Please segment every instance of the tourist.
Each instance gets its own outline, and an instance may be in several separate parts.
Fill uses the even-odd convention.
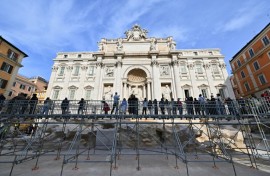
[[[2,111],[2,109],[4,106],[6,98],[5,97],[3,94],[0,94],[0,115]]]
[[[62,114],[67,114],[68,113],[69,105],[69,100],[66,98],[62,101],[61,106]]]
[[[35,112],[36,106],[38,102],[37,94],[33,94],[33,95],[29,102],[30,107],[29,114],[34,114]]]
[[[152,115],[153,115],[153,109],[152,108],[153,104],[151,100],[148,101],[148,106],[149,114]]]
[[[143,102],[143,106],[142,115],[146,115],[146,111],[148,106],[148,102],[146,98],[145,98]]]
[[[120,109],[122,114],[126,115],[126,112],[128,104],[125,98],[124,98],[121,103],[120,108],[122,109]]]
[[[115,109],[115,114],[119,113],[118,112],[118,106],[120,97],[117,93],[116,91],[115,94],[113,97],[113,107],[111,111],[111,113],[112,115]]]
[[[43,109],[41,114],[43,114],[48,115],[50,108],[51,110],[52,102],[48,96],[44,102]]]
[[[177,105],[175,101],[174,102],[174,98],[172,98],[171,101],[172,110],[172,114],[175,115],[177,114]]]
[[[82,97],[81,99],[78,103],[79,105],[78,110],[78,114],[80,114],[80,111],[82,115],[83,113],[84,108],[85,110],[85,105],[86,103]]]
[[[198,103],[199,101],[200,109],[200,113],[201,115],[205,115],[205,105],[206,101],[204,97],[203,98],[202,94],[199,94]]]
[[[159,105],[161,112],[162,115],[165,115],[165,107],[164,109],[165,104],[164,106],[165,103],[163,98],[161,98],[161,102],[160,100]]]
[[[103,105],[103,110],[105,114],[108,114],[108,111],[110,111],[110,107],[109,106],[106,102],[107,101],[102,101]]]
[[[201,115],[200,110],[200,102],[195,98],[194,97],[194,101],[193,104],[194,102],[195,114],[197,115]]]
[[[183,108],[182,103],[179,97],[177,101],[177,106],[179,113],[179,115],[182,115],[183,113]]]
[[[154,99],[153,103],[154,107],[154,114],[157,115],[158,115],[158,104],[157,99]]]

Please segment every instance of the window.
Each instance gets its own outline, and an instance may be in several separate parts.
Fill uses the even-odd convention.
[[[208,97],[207,89],[201,89],[202,95],[205,99],[206,98]]]
[[[86,100],[90,100],[91,94],[91,90],[87,89],[86,91],[85,89],[85,98]]]
[[[8,81],[0,78],[0,87],[1,89],[5,89],[6,86]]]
[[[31,91],[31,87],[28,87],[28,91]]]
[[[198,55],[198,52],[194,52],[194,55]]]
[[[79,72],[80,66],[75,66],[74,73],[73,74],[74,76],[78,76],[79,74]]]
[[[250,91],[250,88],[248,82],[245,82],[244,84],[246,91]]]
[[[60,66],[59,76],[63,76],[65,69],[65,67],[63,65],[61,68]]]
[[[259,65],[257,61],[256,60],[253,64],[255,70],[259,70],[260,66],[259,68]]]
[[[255,55],[253,49],[251,49],[253,48],[249,49],[249,53],[250,57],[253,57]]]
[[[52,98],[53,100],[57,100],[59,98],[59,94],[60,90],[54,90]]]
[[[10,66],[12,65],[5,63],[7,62],[3,62],[1,67],[1,71],[2,70],[10,74],[12,73],[13,67],[14,66]]]
[[[7,57],[16,62],[18,58],[18,54],[13,51],[9,49],[7,53]]]
[[[92,76],[93,76],[94,72],[94,66],[90,66],[89,69],[89,70],[88,74]]]
[[[25,89],[25,85],[21,84],[20,87],[20,89],[24,90]]]
[[[244,78],[245,78],[245,74],[242,70],[241,72],[241,77]]]
[[[219,73],[219,69],[217,64],[212,64],[212,72],[215,73]]]
[[[81,58],[81,54],[78,54],[78,58]]]
[[[241,64],[240,60],[237,60],[237,64],[240,68]]]
[[[211,51],[207,52],[210,54],[208,55],[213,55],[213,52]]]
[[[185,89],[184,91],[185,95],[185,99],[186,98],[190,97],[189,90],[190,89]]]
[[[74,89],[70,89],[69,92],[69,98],[70,100],[74,100],[75,95],[75,91],[77,90]]]
[[[219,93],[222,99],[225,99],[225,93],[223,88],[221,88],[220,90],[219,88]]]
[[[64,55],[64,58],[67,58],[68,56],[69,55]]]
[[[203,73],[202,65],[200,64],[195,64],[196,73]]]
[[[186,65],[184,64],[182,65],[180,65],[180,73],[187,73]]]
[[[265,46],[269,44],[270,43],[268,37],[266,35],[265,38],[264,36],[262,40],[263,42],[263,43]]]
[[[258,77],[260,81],[261,84],[263,85],[267,83],[267,82],[263,74],[260,74]]]
[[[13,82],[13,87],[17,86],[16,85],[16,82]]]

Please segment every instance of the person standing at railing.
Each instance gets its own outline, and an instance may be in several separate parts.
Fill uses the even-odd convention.
[[[69,106],[69,100],[66,98],[62,101],[61,106],[62,114],[67,114]]]
[[[182,115],[183,113],[183,106],[181,101],[179,97],[177,101],[177,106],[179,113],[179,115]]]
[[[38,102],[37,94],[33,94],[33,95],[29,102],[30,107],[29,114],[34,114],[35,112],[36,106]]]
[[[125,115],[126,113],[127,108],[128,104],[125,98],[122,100],[121,106],[120,104],[121,109],[121,113]]]
[[[4,95],[2,94],[0,94],[0,115],[4,106],[4,103],[6,99]]]
[[[157,115],[158,115],[158,103],[156,99],[155,98],[153,102],[154,108],[154,114]]]
[[[103,110],[105,114],[108,114],[108,111],[110,111],[110,108],[107,102],[103,100],[102,102],[103,104]]]
[[[177,105],[176,100],[175,102],[173,97],[171,100],[172,112],[172,114],[175,115],[177,114]]]
[[[145,98],[143,102],[143,106],[142,115],[146,115],[146,111],[148,106],[148,102],[146,98]]]
[[[83,113],[84,108],[85,110],[85,105],[86,103],[84,99],[82,97],[81,99],[78,103],[79,105],[78,110],[78,114],[80,114],[80,111],[82,115]]]
[[[152,108],[153,104],[151,100],[150,101],[149,99],[148,103],[147,107],[148,105],[149,114],[152,115],[153,115],[153,111]]]
[[[203,98],[202,94],[199,94],[199,98],[198,99],[200,106],[200,111],[201,115],[205,115],[205,107],[206,101],[204,97]]]
[[[111,114],[113,114],[115,108],[115,114],[119,113],[118,112],[118,106],[120,97],[117,93],[116,91],[115,94],[113,98],[113,107],[111,111]]]
[[[53,102],[52,101],[48,96],[44,102],[43,109],[42,108],[42,113],[40,114],[43,114],[48,115],[49,111],[51,108]]]
[[[162,115],[165,115],[165,103],[163,98],[161,98],[161,102],[160,100],[159,105]]]

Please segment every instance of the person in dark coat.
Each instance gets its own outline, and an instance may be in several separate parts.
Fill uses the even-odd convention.
[[[79,115],[81,111],[81,114],[83,114],[83,111],[85,107],[85,103],[86,103],[84,99],[82,97],[81,99],[78,103],[79,105],[78,109],[78,113]]]
[[[67,114],[69,106],[69,100],[66,98],[62,101],[61,106],[62,114]]]
[[[33,95],[29,102],[30,107],[29,114],[34,114],[35,112],[36,106],[38,102],[37,94],[33,94]]]
[[[2,94],[0,94],[0,113],[1,113],[3,106],[4,108],[4,103],[6,99],[4,95]]]
[[[156,99],[154,99],[153,103],[154,107],[154,111],[155,115],[158,115],[158,103]]]

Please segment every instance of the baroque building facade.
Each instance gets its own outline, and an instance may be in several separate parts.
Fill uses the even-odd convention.
[[[208,98],[213,94],[214,96],[219,92],[224,98],[229,97],[234,98],[234,96],[224,60],[224,56],[221,54],[219,49],[176,49],[176,43],[172,37],[163,38],[147,37],[147,30],[143,29],[138,25],[134,25],[131,29],[125,32],[126,38],[110,39],[102,39],[98,44],[98,51],[94,52],[62,52],[57,54],[54,62],[47,92],[47,96],[54,100],[61,100],[66,97],[71,100],[78,100],[81,98],[88,100],[111,100],[115,92],[118,92],[121,98],[128,98],[132,93],[141,100],[145,98],[159,100],[163,97],[170,100],[172,98],[176,99],[179,98],[183,99],[190,96],[196,97],[200,94]]]

